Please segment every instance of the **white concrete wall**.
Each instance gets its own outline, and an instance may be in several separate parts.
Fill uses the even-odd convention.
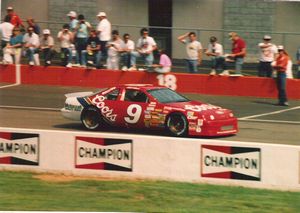
[[[39,161],[37,166],[9,164],[0,163],[0,169],[15,170],[24,170],[54,173],[58,172],[68,174],[119,177],[147,178],[177,181],[210,183],[216,184],[246,186],[247,187],[281,189],[290,190],[300,190],[299,173],[299,164],[300,146],[294,146],[256,143],[242,142],[234,142],[211,139],[179,138],[154,136],[147,136],[126,134],[78,132],[35,130],[8,128],[0,128],[0,162],[2,162],[3,155],[16,157],[18,150],[10,153],[4,151],[3,147],[5,143],[12,143],[25,144],[27,139],[11,140],[3,139],[3,133],[30,133],[39,134]],[[104,149],[109,147],[113,149],[126,150],[130,153],[129,159],[113,159],[111,156],[106,158],[81,158],[78,153],[79,147],[94,147]],[[240,179],[207,177],[203,177],[203,174],[222,172],[228,172],[230,171],[245,174],[257,179],[255,180],[250,180],[244,177]],[[205,167],[204,162],[205,156],[219,156],[219,160],[226,157],[235,159],[237,163],[231,166],[213,165],[209,164]],[[117,171],[97,169],[91,169],[90,165],[92,163],[100,163],[103,162],[126,167],[130,171]],[[131,143],[106,146],[95,145],[95,140],[109,139],[115,139],[117,141],[126,139],[133,142]],[[251,168],[241,167],[242,160],[246,161],[251,159],[257,162],[256,168]],[[93,138],[94,142],[88,143],[79,141],[78,136],[83,137]],[[76,168],[79,164],[84,167],[88,166],[90,169]],[[26,154],[22,155],[18,155],[19,158],[26,158]],[[231,150],[231,154],[225,154],[226,150]],[[222,149],[223,151],[215,151],[212,149]],[[245,152],[245,148],[249,150]]]

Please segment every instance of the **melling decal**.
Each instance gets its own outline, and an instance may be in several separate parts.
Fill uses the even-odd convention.
[[[77,168],[86,169],[105,170],[128,171],[132,171],[132,140],[116,139],[109,139],[86,137],[76,137],[76,141],[75,166]]]
[[[205,145],[201,145],[201,177],[216,178],[235,179],[244,180],[261,181],[261,152],[260,148],[237,147],[221,146]]]
[[[39,134],[18,133],[0,132],[0,164],[5,164],[28,165],[39,165]]]

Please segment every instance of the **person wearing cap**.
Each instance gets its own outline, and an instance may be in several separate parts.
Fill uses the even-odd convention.
[[[190,73],[197,73],[198,71],[198,64],[199,66],[202,62],[202,45],[198,40],[197,42],[197,37],[195,32],[189,32],[187,33],[182,35],[177,38],[179,42],[180,42],[186,45],[186,51],[187,55],[186,59],[187,63],[187,68]]]
[[[205,52],[206,55],[211,57],[211,65],[212,69],[210,73],[210,75],[214,75],[219,71],[223,72],[225,69],[225,60],[223,56],[223,46],[217,42],[217,38],[215,36],[211,36],[213,37],[210,37],[210,43],[208,44],[208,48]]]
[[[102,57],[105,61],[107,57],[107,42],[111,40],[111,24],[107,18],[107,16],[105,12],[99,12],[97,16],[99,20],[99,24],[98,24],[96,29],[101,43],[101,47]]]
[[[281,45],[277,47],[278,49],[278,56],[274,62],[272,64],[273,68],[277,71],[277,76],[276,83],[277,81],[278,98],[279,102],[278,103],[279,106],[289,106],[287,98],[286,89],[286,72],[289,60],[290,60],[290,58],[287,52],[285,51],[283,46]]]
[[[8,62],[9,63],[13,63],[13,57],[14,59],[15,64],[20,64],[21,57],[22,53],[23,39],[23,35],[20,31],[20,28],[18,27],[14,27],[12,36],[11,36],[10,40],[5,49],[7,51],[4,51],[4,60]]]
[[[1,42],[1,49],[5,50],[3,49],[6,47],[10,40],[10,38],[13,33],[14,25],[13,26],[10,22],[10,17],[8,16],[6,16],[3,23],[0,24],[0,28]]]
[[[73,32],[74,32],[76,27],[78,23],[77,17],[77,13],[75,11],[71,11],[66,15],[69,17],[70,21],[69,26],[70,26],[70,30]]]
[[[26,53],[27,57],[28,55],[29,65],[39,65],[38,54],[38,49],[40,45],[40,42],[39,37],[34,31],[33,27],[28,27],[27,29],[27,33],[24,35],[23,40],[24,45]]]
[[[261,77],[272,77],[273,69],[271,65],[271,64],[277,56],[278,52],[276,45],[272,44],[271,41],[271,36],[267,35],[266,34],[263,38],[263,42],[259,43],[258,46],[260,49],[260,54],[258,70],[258,76]]]
[[[61,52],[62,65],[68,67],[68,68],[72,67],[72,58],[73,60],[72,51],[72,47],[71,49],[74,39],[74,34],[69,30],[70,28],[69,24],[64,24],[61,31],[60,30],[57,36],[57,37],[60,42]]]
[[[28,17],[27,20],[27,22],[28,26],[33,27],[34,31],[34,33],[37,33],[35,34],[40,35],[41,30],[40,29],[39,25],[36,23],[32,17]]]
[[[131,54],[131,68],[127,69],[130,71],[135,70],[137,70],[136,63],[137,58],[143,58],[144,60],[145,65],[150,68],[152,65],[154,60],[153,51],[157,49],[157,45],[153,37],[149,36],[149,32],[147,28],[142,28],[140,31],[140,35],[142,36],[138,39],[136,47],[136,51],[132,51]]]
[[[89,37],[89,32],[91,28],[91,26],[89,22],[85,21],[85,19],[84,15],[80,14],[79,16],[78,14],[78,22],[74,32],[75,34],[75,39],[76,57],[76,64],[79,65],[79,64],[85,67],[85,62],[83,57],[82,56],[82,51],[86,50],[88,37]]]
[[[7,16],[11,17],[10,18],[10,23],[17,27],[20,27],[24,28],[24,26],[21,19],[14,11],[13,7],[9,6],[8,8],[7,6]]]
[[[40,41],[40,49],[43,55],[44,59],[45,66],[47,66],[51,65],[51,62],[54,55],[54,51],[53,49],[54,45],[54,41],[53,37],[52,37],[49,29],[44,29],[43,31],[43,35]]]
[[[235,65],[235,75],[237,76],[241,76],[242,74],[242,66],[244,62],[244,58],[246,55],[246,43],[236,32],[233,32],[229,33],[230,40],[232,40],[232,52],[231,54],[227,54],[227,61],[233,61]],[[226,70],[224,70],[224,72],[220,74],[223,75],[229,75],[229,72]]]

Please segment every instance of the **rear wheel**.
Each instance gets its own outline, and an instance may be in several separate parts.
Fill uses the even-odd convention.
[[[183,114],[179,113],[172,113],[167,117],[166,124],[166,128],[171,135],[179,137],[186,136],[188,132],[188,122],[186,118]]]
[[[82,123],[85,127],[86,128],[90,130],[94,130],[98,128],[101,125],[102,121],[101,114],[97,108],[91,106],[84,109],[81,115],[81,121]]]

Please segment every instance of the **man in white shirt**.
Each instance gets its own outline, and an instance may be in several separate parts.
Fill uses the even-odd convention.
[[[34,33],[34,31],[33,27],[28,27],[27,29],[27,33],[25,34],[23,39],[24,45],[24,46],[26,49],[26,53],[28,57],[29,61],[29,65],[35,65],[33,64],[39,65],[38,54],[38,49],[40,45],[39,35],[38,37],[38,35]]]
[[[99,23],[97,27],[97,32],[100,40],[101,46],[102,58],[105,59],[107,58],[107,42],[111,40],[111,24],[108,20],[105,12],[99,12],[99,14],[97,16],[99,20]]]
[[[198,71],[198,70],[197,66],[201,64],[202,60],[202,46],[200,42],[198,41],[197,40],[196,33],[194,32],[189,32],[187,33],[182,35],[178,37],[178,40],[181,42],[186,45],[186,49],[187,57],[186,59],[187,63],[187,68],[190,73],[197,73]],[[187,39],[188,37],[188,41]]]
[[[119,54],[122,50],[122,46],[124,46],[124,43],[121,38],[120,40],[119,33],[117,30],[113,30],[112,33],[112,40],[107,43],[108,52],[107,63],[107,69],[112,70],[119,70]]]
[[[276,45],[272,44],[271,41],[271,36],[267,35],[266,34],[263,38],[263,42],[259,43],[258,46],[259,47],[261,52],[260,54],[258,70],[258,76],[261,77],[272,77],[273,69],[271,65],[271,64],[277,56],[278,52]]]
[[[131,68],[128,70],[137,70],[136,67],[136,60],[138,57],[142,57],[144,59],[146,67],[151,67],[153,63],[154,60],[153,51],[157,49],[157,45],[154,39],[147,34],[149,34],[148,29],[144,28],[140,31],[141,36],[138,40],[137,45],[137,51],[132,51],[131,54]]]
[[[213,37],[210,37],[210,43],[208,44],[208,48],[205,52],[206,55],[211,57],[211,65],[212,69],[210,75],[215,75],[217,71],[219,71],[223,72],[225,68],[225,59],[223,55],[223,46],[217,42],[217,38],[215,36],[211,36]]]
[[[13,31],[14,25],[13,26],[10,22],[10,16],[6,16],[3,23],[0,24],[1,41],[1,49],[4,49],[9,42]]]
[[[135,43],[130,39],[130,35],[127,33],[126,32],[123,36],[123,44],[122,51],[121,55],[123,64],[122,70],[125,71],[127,71],[131,66],[130,59],[131,61],[131,53],[135,48]]]

